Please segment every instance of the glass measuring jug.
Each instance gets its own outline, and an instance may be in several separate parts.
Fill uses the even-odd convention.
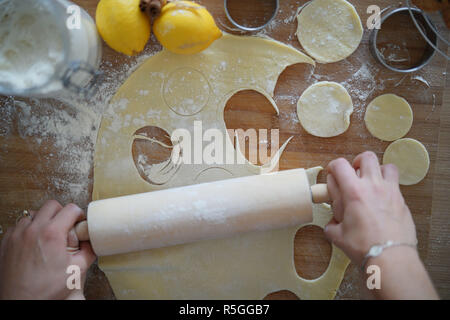
[[[30,97],[51,97],[58,96],[68,91],[88,96],[94,92],[99,75],[98,69],[101,59],[101,43],[93,20],[86,11],[69,1],[65,0],[0,0],[0,94]]]

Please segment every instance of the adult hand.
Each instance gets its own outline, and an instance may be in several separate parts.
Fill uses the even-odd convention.
[[[40,210],[32,213],[32,217],[24,217],[20,219],[15,227],[8,229],[1,244],[0,251],[0,299],[51,299],[84,298],[82,291],[84,284],[86,273],[90,265],[94,262],[96,257],[89,242],[79,242],[79,251],[69,252],[67,248],[73,245],[73,228],[75,224],[85,218],[85,213],[77,206],[72,204],[62,207],[56,200],[46,202]],[[67,286],[67,279],[71,275],[65,272],[70,265],[78,266],[81,273],[81,290],[70,290]]]
[[[398,171],[395,166],[391,164],[380,166],[376,155],[372,152],[365,152],[355,158],[352,165],[346,160],[341,158],[330,162],[327,168],[328,172],[327,181],[328,188],[332,201],[332,207],[335,218],[325,227],[325,233],[328,238],[345,252],[355,264],[360,265],[368,251],[374,245],[383,244],[390,240],[395,242],[412,244],[416,243],[416,235],[415,226],[410,212],[400,191]]]
[[[373,245],[384,244],[389,240],[403,245],[385,249],[379,256],[370,258],[365,262],[366,266],[377,266],[379,271],[380,287],[366,286],[369,294],[373,297],[381,299],[437,299],[438,296],[414,246],[417,242],[415,226],[410,212],[400,191],[398,172],[394,165],[386,165],[380,166],[376,155],[372,152],[365,152],[355,158],[352,165],[345,159],[338,159],[331,162],[328,166],[327,186],[332,200],[332,206],[334,217],[325,229],[325,234],[328,239],[344,251],[357,266],[361,266],[367,253]],[[362,276],[370,280],[369,275],[373,272],[364,272]]]

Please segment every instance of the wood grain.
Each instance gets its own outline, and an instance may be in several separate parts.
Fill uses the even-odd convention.
[[[294,136],[280,162],[281,170],[301,167],[326,166],[329,161],[337,157],[343,157],[350,160],[364,150],[373,150],[380,158],[388,144],[372,137],[364,126],[363,117],[365,109],[370,100],[383,93],[394,93],[404,97],[410,102],[414,112],[414,124],[407,136],[422,141],[430,153],[431,167],[426,179],[417,185],[401,188],[406,200],[412,211],[417,227],[420,253],[442,298],[450,298],[450,219],[448,190],[450,186],[450,82],[447,60],[437,55],[423,71],[406,76],[389,71],[379,66],[369,53],[367,28],[361,45],[353,55],[344,61],[327,65],[318,65],[315,69],[303,64],[291,66],[282,73],[277,84],[274,98],[280,109],[280,116],[276,115],[264,97],[252,91],[238,92],[228,103],[225,113],[225,118],[228,128],[280,129],[280,144]],[[71,179],[60,163],[66,160],[52,157],[58,150],[55,137],[43,137],[41,145],[35,145],[32,138],[19,135],[18,120],[19,114],[6,113],[3,107],[14,102],[6,97],[0,97],[0,224],[3,230],[14,224],[17,214],[24,209],[37,208],[47,199],[54,198],[64,203],[74,200],[67,190],[53,185],[54,178]],[[328,139],[317,138],[307,134],[298,122],[296,114],[296,102],[304,90],[319,79],[345,83],[354,101],[355,109],[349,130],[339,137]],[[303,263],[302,272],[307,275],[316,276],[326,262],[329,248],[320,231],[309,229],[296,238],[295,252],[297,269]],[[297,24],[293,17],[297,9],[307,1],[301,0],[281,1],[281,8],[275,22],[266,29],[264,34],[302,50],[295,36]],[[94,265],[88,274],[86,296],[92,299],[109,299],[115,297],[103,273]],[[336,298],[345,299],[361,298],[357,268],[351,264]],[[103,44],[103,68],[114,70],[135,61],[137,57],[126,57],[115,52]],[[236,18],[251,24],[266,18],[268,13],[252,0],[248,0],[251,10],[236,11]],[[209,9],[222,29],[228,30],[222,0],[200,1]],[[368,16],[366,10],[374,1],[361,0],[353,2],[364,24]],[[84,208],[90,200],[93,176],[90,172],[88,189],[84,190],[78,204]],[[76,2],[88,11],[94,17],[97,0],[77,0]],[[273,299],[292,299],[292,293],[282,291],[268,296]],[[375,1],[382,8],[389,6],[393,2],[386,0]],[[87,145],[88,157],[92,166],[93,145]],[[413,76],[420,76],[430,83],[429,87]],[[56,109],[65,109],[64,105],[52,102]],[[146,51],[156,46],[150,43]],[[354,77],[359,71],[361,78]]]
[[[450,76],[450,63],[447,67],[447,75],[443,106],[440,117],[441,121],[438,144],[438,150],[436,162],[436,170],[434,178],[431,224],[430,229],[430,238],[428,250],[428,255],[425,260],[425,263],[435,284],[442,298],[450,298],[450,232],[450,209],[449,205],[450,175]],[[450,49],[447,53],[450,54]]]

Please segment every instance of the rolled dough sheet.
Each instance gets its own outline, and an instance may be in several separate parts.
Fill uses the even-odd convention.
[[[384,154],[383,159],[383,164],[395,164],[399,171],[399,182],[403,185],[413,185],[418,183],[425,178],[429,168],[430,162],[429,155],[424,145],[418,141],[410,138],[404,138],[396,141],[389,145]]]
[[[346,89],[340,84],[332,82],[319,82],[309,87],[301,96],[297,104],[297,114],[304,129],[309,133],[315,136],[322,137],[333,137],[344,133],[348,128],[350,124],[350,117],[353,112],[353,105],[352,100]]]
[[[173,54],[164,50],[145,61],[126,81],[113,98],[100,126],[94,158],[94,179],[93,200],[101,199],[235,177],[258,174],[269,169],[278,161],[280,153],[275,154],[267,169],[250,164],[227,136],[223,115],[224,109],[229,98],[238,91],[252,89],[264,95],[278,112],[272,97],[278,77],[287,66],[298,63],[315,63],[310,58],[293,48],[272,40],[253,37],[239,37],[226,34],[200,54],[183,56]],[[296,275],[293,258],[293,239],[298,228],[257,233],[228,239],[202,242],[129,254],[99,258],[99,266],[105,272],[118,299],[201,299],[258,299],[273,291],[284,289],[292,290],[301,298],[329,299],[334,297],[349,261],[341,251],[334,247],[329,267],[321,277],[314,281],[304,280]],[[146,126],[158,126],[170,135],[175,129],[184,128],[194,136],[194,121],[202,121],[203,131],[211,128],[220,129],[226,138],[225,156],[233,157],[243,164],[197,164],[163,163],[154,165],[153,170],[147,170],[150,178],[146,179],[140,176],[133,160],[131,147],[136,132]],[[314,224],[322,226],[331,218],[330,208],[326,205],[314,206]],[[320,169],[309,170],[310,179],[314,179]]]
[[[363,27],[359,16],[353,5],[344,0],[314,0],[303,8],[297,18],[298,22],[297,34],[299,41],[308,54],[321,63],[330,63],[339,61],[344,59],[351,55],[358,47],[361,41],[363,34]]]
[[[413,121],[413,112],[408,102],[403,98],[393,94],[385,94],[374,99],[368,106],[366,111],[364,120],[367,128],[372,135],[380,140],[389,141],[393,141],[403,137],[410,131]]]

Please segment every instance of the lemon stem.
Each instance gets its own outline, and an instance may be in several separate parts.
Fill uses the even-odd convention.
[[[146,13],[149,17],[151,21],[158,16],[161,12],[162,7],[166,4],[166,0],[141,0],[139,6],[141,11]]]

